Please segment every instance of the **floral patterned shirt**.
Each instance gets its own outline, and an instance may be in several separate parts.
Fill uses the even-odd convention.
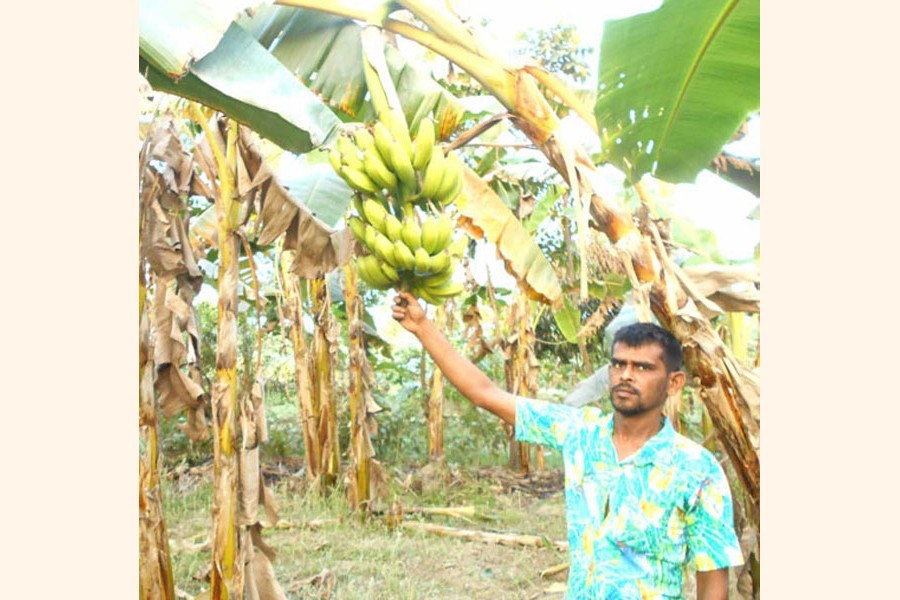
[[[620,462],[612,441],[613,417],[593,407],[578,408],[518,397],[516,405],[516,439],[523,441],[561,449],[564,458],[566,510],[570,560],[567,599],[629,600],[682,598],[683,574],[686,564],[703,571],[741,565],[744,561],[733,527],[732,499],[724,472],[711,452],[674,431],[667,419],[662,429],[637,452]]]

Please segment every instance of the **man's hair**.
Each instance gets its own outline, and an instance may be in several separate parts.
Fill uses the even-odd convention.
[[[678,371],[682,370],[683,358],[682,345],[669,331],[658,325],[651,323],[639,323],[624,326],[615,333],[612,344],[612,348],[618,343],[634,348],[650,344],[658,344],[663,350],[664,362],[668,372]]]

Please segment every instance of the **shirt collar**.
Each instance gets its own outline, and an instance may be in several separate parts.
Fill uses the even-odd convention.
[[[632,462],[636,466],[648,464],[669,464],[671,456],[671,449],[673,446],[675,436],[675,432],[668,418],[663,417],[663,425],[659,432],[649,439],[636,454],[625,461]]]

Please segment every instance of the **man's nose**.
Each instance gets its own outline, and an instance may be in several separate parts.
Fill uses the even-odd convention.
[[[633,380],[634,371],[634,367],[629,363],[627,363],[621,367],[620,374],[620,379],[625,380]]]

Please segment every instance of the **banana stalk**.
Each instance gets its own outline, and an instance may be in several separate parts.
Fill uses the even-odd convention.
[[[382,121],[386,113],[393,113],[405,121],[400,101],[390,75],[384,55],[384,40],[377,27],[371,26],[364,28],[361,33],[363,71],[372,104],[377,118]]]

